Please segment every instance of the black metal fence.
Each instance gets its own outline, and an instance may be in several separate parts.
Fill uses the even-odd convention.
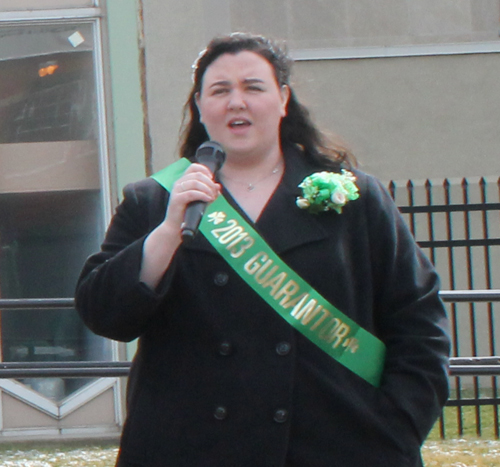
[[[500,337],[500,328],[495,324],[499,319],[499,297],[491,290],[500,286],[500,179],[481,178],[476,180],[466,179],[437,182],[426,180],[419,183],[411,180],[403,184],[389,183],[389,190],[407,221],[417,241],[426,252],[440,274],[444,289],[462,292],[443,292],[443,298],[447,297],[453,344],[452,355],[451,379],[452,395],[440,423],[441,437],[446,436],[446,427],[453,426],[453,431],[460,436],[471,432],[471,425],[475,425],[473,432],[479,436],[492,428],[495,437],[499,439],[499,407],[498,380],[500,360],[497,341]],[[478,289],[489,291],[489,296],[484,296]],[[461,300],[460,294],[468,298]],[[462,369],[463,363],[468,365]]]

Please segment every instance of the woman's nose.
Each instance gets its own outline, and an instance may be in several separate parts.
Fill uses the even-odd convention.
[[[246,108],[246,103],[244,98],[241,92],[235,91],[231,93],[229,102],[228,103],[228,109],[233,110],[241,110]]]

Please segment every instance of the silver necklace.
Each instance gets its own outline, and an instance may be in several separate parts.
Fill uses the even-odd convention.
[[[257,185],[271,177],[279,172],[282,165],[282,161],[280,161],[273,169],[271,172],[260,179],[254,182],[244,182],[233,179],[226,176],[223,176],[224,179],[231,181],[235,183],[241,184],[246,186],[247,191],[251,192],[255,189]]]

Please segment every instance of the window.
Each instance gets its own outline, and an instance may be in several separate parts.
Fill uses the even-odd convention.
[[[78,274],[87,256],[98,249],[103,235],[105,201],[101,181],[101,133],[98,102],[99,76],[96,70],[95,22],[65,22],[0,24],[0,298],[16,299],[72,297]],[[87,330],[74,310],[26,310],[0,310],[1,360],[8,362],[111,360],[110,342],[97,337]],[[52,399],[61,400],[89,381],[77,379],[23,379],[24,384]]]

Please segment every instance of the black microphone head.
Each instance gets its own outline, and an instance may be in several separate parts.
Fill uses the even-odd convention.
[[[213,172],[211,173],[216,173],[222,166],[225,161],[226,156],[225,152],[220,144],[214,141],[207,141],[200,145],[197,150],[195,156],[195,161],[206,166]]]

